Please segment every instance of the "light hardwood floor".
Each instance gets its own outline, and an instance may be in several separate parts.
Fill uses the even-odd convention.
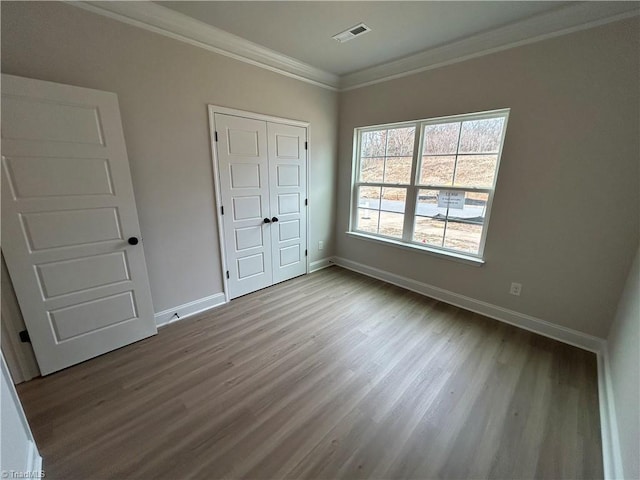
[[[336,267],[332,267],[235,300],[208,313],[167,326],[154,337],[52,375],[23,384],[18,389],[44,461],[47,479],[182,479],[251,478],[276,479],[447,478],[603,478],[595,355]]]

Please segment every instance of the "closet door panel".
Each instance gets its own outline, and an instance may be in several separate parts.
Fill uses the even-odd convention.
[[[272,249],[273,283],[277,283],[306,273],[306,198],[306,178],[307,152],[305,148],[306,138],[306,128],[276,123],[267,123],[269,169],[269,190],[272,219],[271,239]]]
[[[215,125],[218,137],[217,151],[222,203],[224,210],[223,219],[224,241],[228,272],[228,286],[230,299],[267,287],[273,283],[272,264],[272,223],[265,223],[271,212],[269,190],[269,164],[267,144],[267,123],[262,121],[227,115],[215,114]]]

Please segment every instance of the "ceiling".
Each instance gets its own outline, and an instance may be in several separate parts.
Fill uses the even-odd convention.
[[[469,2],[423,1],[398,2],[394,1],[353,1],[349,2],[329,1],[324,2],[304,1],[161,1],[160,5],[333,74],[344,75],[449,43],[563,7],[571,2],[547,1],[473,1]],[[371,32],[342,44],[330,37],[361,22],[372,28]]]
[[[325,88],[343,91],[376,83],[588,28],[640,15],[640,1],[347,1],[108,1],[92,0],[88,1],[73,1],[68,4],[102,15],[287,76]],[[346,43],[335,42],[331,37],[360,23],[365,22],[373,30]]]

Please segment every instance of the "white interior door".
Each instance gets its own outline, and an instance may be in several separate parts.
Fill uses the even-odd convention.
[[[222,204],[222,232],[227,270],[226,274],[229,297],[234,298],[306,273],[306,171],[307,165],[306,128],[271,121],[260,118],[247,118],[239,115],[215,113],[213,117],[218,180],[220,185],[220,197]]]
[[[116,94],[47,82],[2,75],[2,247],[41,372],[45,375],[149,336],[156,332],[144,254],[140,241],[140,232]]]
[[[306,128],[269,122],[267,127],[268,135],[270,204],[272,215],[272,247],[273,283],[284,281],[306,273],[306,210],[305,206],[306,196]]]
[[[227,283],[231,299],[268,286],[272,284],[271,227],[269,200],[267,133],[265,122],[234,116],[215,114],[215,124],[218,138],[217,149],[223,213],[222,215],[227,266]]]

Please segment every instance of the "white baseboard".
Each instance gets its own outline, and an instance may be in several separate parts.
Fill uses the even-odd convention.
[[[216,307],[226,303],[225,297],[224,293],[219,293],[206,297],[181,305],[159,312],[154,315],[155,322],[157,327],[162,327],[175,322]]]
[[[615,403],[614,393],[612,384],[608,351],[606,343],[598,356],[598,389],[603,457],[604,471],[604,478],[609,480],[625,478],[623,470]]]
[[[357,272],[401,287],[450,304],[518,327],[595,353],[601,353],[605,342],[603,339],[518,312],[501,307],[437,287],[405,277],[339,257],[334,257],[333,262],[337,265]]]
[[[307,273],[312,273],[328,267],[332,265],[333,265],[333,257],[327,257],[310,263],[309,266],[309,272]]]

